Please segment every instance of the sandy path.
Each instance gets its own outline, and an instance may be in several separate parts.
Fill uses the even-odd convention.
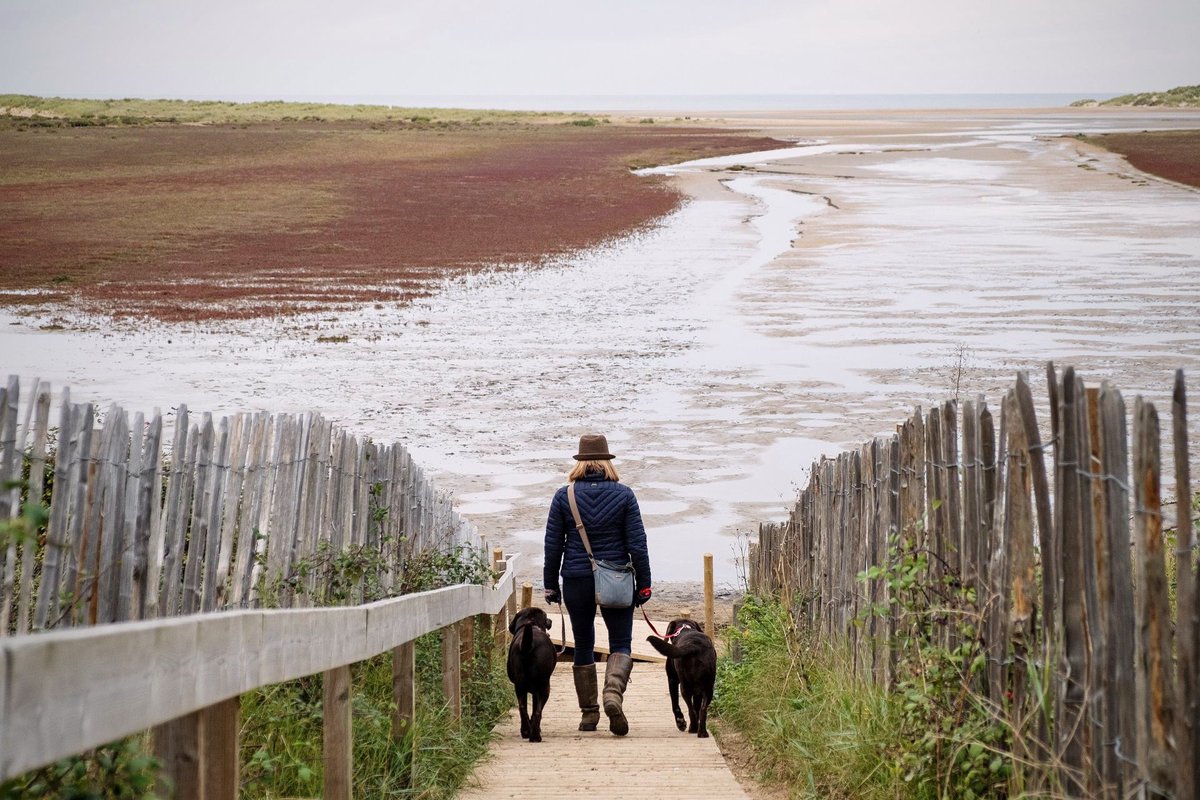
[[[560,482],[579,432],[607,431],[624,478],[637,489],[649,528],[656,582],[696,580],[703,551],[715,553],[719,582],[736,582],[736,534],[754,531],[757,520],[779,518],[813,458],[886,432],[912,407],[951,396],[960,351],[965,359],[960,392],[995,397],[1018,368],[1040,373],[1046,358],[1077,365],[1089,380],[1109,378],[1129,394],[1164,400],[1175,367],[1200,367],[1200,194],[1133,176],[1122,161],[1040,135],[1083,129],[1085,117],[1049,115],[1026,122],[1016,115],[910,121],[907,113],[874,128],[842,122],[843,132],[807,150],[676,169],[693,200],[653,232],[537,271],[471,278],[412,308],[223,326],[46,332],[33,320],[0,318],[0,350],[5,370],[71,384],[75,396],[145,408],[181,403],[211,411],[316,409],[379,439],[404,439],[494,543],[538,553],[547,500]],[[1158,115],[1121,121],[1142,127],[1179,123]],[[317,342],[317,337],[345,335],[345,343]],[[1099,115],[1094,127],[1113,127],[1110,115]]]

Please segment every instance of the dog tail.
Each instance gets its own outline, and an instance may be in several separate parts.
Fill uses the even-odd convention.
[[[531,652],[534,644],[533,625],[523,625],[517,635],[517,639],[514,643],[521,654],[527,654]]]
[[[660,653],[670,658],[685,658],[692,655],[697,655],[705,650],[703,641],[699,641],[699,637],[687,637],[682,644],[682,646],[678,646],[659,637],[651,635],[647,637],[647,641]]]

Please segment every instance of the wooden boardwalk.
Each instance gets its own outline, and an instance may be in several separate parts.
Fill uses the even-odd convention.
[[[663,663],[636,661],[623,705],[631,728],[627,737],[616,737],[607,731],[607,718],[602,715],[597,732],[578,732],[579,716],[570,662],[560,662],[555,669],[542,725],[543,742],[534,744],[520,738],[519,716],[515,708],[496,728],[500,736],[459,797],[463,800],[476,800],[497,798],[636,797],[743,800],[747,797],[724,761],[713,738],[702,739],[678,731],[671,712]],[[661,660],[634,628],[635,659],[643,648]],[[597,644],[606,644],[606,635],[601,629]],[[598,665],[600,683],[603,679],[603,664]]]
[[[659,664],[665,664],[666,658],[656,651],[645,639],[654,632],[638,614],[634,621],[632,644],[632,650],[634,661],[644,661]],[[597,616],[595,623],[595,644],[594,651],[605,658],[609,652],[607,631],[602,620]],[[556,611],[552,616],[553,628],[550,632],[552,640],[559,646],[563,644],[561,627],[562,623]],[[574,649],[574,639],[570,634],[570,622],[568,617],[565,624],[567,631],[566,646]],[[654,625],[660,632],[665,631],[666,622],[654,621]]]

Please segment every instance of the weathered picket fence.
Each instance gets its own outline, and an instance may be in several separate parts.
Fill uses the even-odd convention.
[[[413,641],[441,629],[447,696],[456,708],[460,659],[476,615],[491,615],[502,638],[505,615],[514,607],[515,558],[493,553],[496,586],[463,585],[402,596],[406,563],[417,554],[466,548],[482,551],[485,545],[399,444],[381,445],[349,435],[316,414],[241,414],[218,420],[176,407],[171,448],[164,447],[164,419],[157,411],[149,420],[112,406],[101,419],[92,403],[74,403],[64,388],[56,428],[51,427],[51,388],[38,380],[23,398],[20,381],[12,377],[0,397],[0,780],[146,728],[156,727],[156,746],[181,797],[235,797],[237,785],[237,696],[254,688],[324,671],[326,699],[326,797],[349,797],[349,664],[392,649],[396,677],[397,725],[412,724]],[[320,563],[344,553],[359,553],[353,585],[334,587]]]
[[[1172,410],[1176,504],[1174,540],[1164,535],[1159,420],[1154,406],[1138,397],[1133,411],[1131,473],[1126,407],[1113,386],[1087,387],[1070,367],[1060,376],[1048,366],[1050,439],[1043,442],[1028,381],[1022,375],[1000,403],[998,424],[983,398],[915,413],[889,438],[874,439],[859,450],[816,462],[787,523],[764,525],[749,555],[750,585],[754,592],[783,594],[797,616],[826,635],[847,640],[855,655],[855,668],[882,682],[893,677],[895,612],[886,578],[898,551],[893,544],[928,554],[929,583],[974,588],[974,609],[989,656],[981,687],[999,713],[1006,713],[1040,745],[1018,758],[1057,764],[1056,786],[1071,796],[1117,798],[1136,796],[1200,797],[1200,600],[1195,575],[1196,528],[1191,513],[1185,389],[1182,372],[1177,373]],[[1174,560],[1174,606],[1170,601],[1167,555]],[[1044,695],[1034,698],[1033,674],[1045,676]],[[944,636],[950,641],[954,620],[947,620]],[[1030,709],[1039,700],[1050,717]]]
[[[483,546],[472,527],[454,512],[450,497],[435,490],[401,444],[382,445],[352,436],[316,414],[240,414],[215,421],[208,413],[195,418],[183,404],[175,409],[172,445],[165,448],[163,416],[130,415],[115,405],[100,418],[92,403],[71,403],[69,389],[62,392],[57,430],[51,430],[51,387],[37,381],[22,403],[20,383],[14,376],[0,392],[0,504],[0,525],[21,514],[23,461],[28,472],[26,501],[45,497],[48,517],[43,538],[12,536],[0,552],[4,585],[0,594],[0,634],[259,606],[263,591],[279,606],[306,605],[318,587],[319,570],[296,568],[321,553],[362,547],[375,553],[382,573],[371,577],[386,591],[401,580],[405,559],[417,551],[462,545]]]

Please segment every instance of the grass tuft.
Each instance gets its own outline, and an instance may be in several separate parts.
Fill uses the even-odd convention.
[[[749,598],[739,612],[738,626],[729,629],[730,652],[740,652],[740,659],[724,658],[719,664],[714,713],[744,736],[754,752],[755,763],[765,783],[786,786],[795,798],[853,798],[865,800],[911,796],[894,764],[901,720],[894,703],[882,690],[854,676],[846,655],[795,627],[787,610],[778,602]]]

